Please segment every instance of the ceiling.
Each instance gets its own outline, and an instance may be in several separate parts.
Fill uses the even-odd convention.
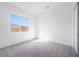
[[[38,15],[41,14],[50,10],[55,10],[55,9],[60,7],[60,6],[68,5],[70,3],[65,2],[61,3],[63,2],[13,2],[11,3],[10,1],[10,4],[12,4],[26,11],[27,12],[28,12],[34,15]],[[64,4],[65,5],[63,5],[63,4]]]

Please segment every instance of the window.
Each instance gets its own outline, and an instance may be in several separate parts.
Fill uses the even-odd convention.
[[[28,18],[27,17],[23,17],[14,15],[11,15],[11,29],[10,27],[12,33],[13,32],[28,32]]]

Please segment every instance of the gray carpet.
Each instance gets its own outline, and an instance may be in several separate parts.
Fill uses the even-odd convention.
[[[6,48],[0,49],[0,57],[74,57],[75,55],[75,49],[70,46],[68,46],[64,45],[51,42],[28,42],[30,43],[25,42],[23,43],[11,46]]]

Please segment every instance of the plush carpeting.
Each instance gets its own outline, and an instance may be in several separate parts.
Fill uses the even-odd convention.
[[[70,46],[68,46],[64,45],[51,42],[31,42],[27,43],[25,42],[23,43],[11,46],[6,48],[0,49],[0,56],[3,57],[74,57],[75,55],[75,49]]]

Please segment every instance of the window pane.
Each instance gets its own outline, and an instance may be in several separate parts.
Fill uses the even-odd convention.
[[[21,17],[20,22],[20,26],[27,26],[28,24],[28,18],[25,18]]]
[[[20,28],[11,28],[11,32],[20,32]]]
[[[21,26],[21,32],[28,32],[28,27],[25,27]]]
[[[21,18],[15,15],[11,15],[11,29],[10,27],[12,33],[13,32],[20,32],[20,25],[19,21],[21,21],[19,19]]]
[[[21,25],[20,24],[20,17],[15,15],[11,15],[11,24]]]

